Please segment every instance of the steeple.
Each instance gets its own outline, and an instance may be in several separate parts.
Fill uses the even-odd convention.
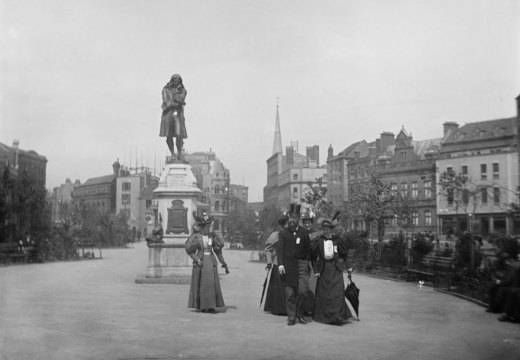
[[[276,121],[274,137],[273,146],[273,150],[272,154],[282,153],[283,152],[280,126],[279,111],[279,107],[278,102],[279,98],[277,98],[276,120]]]

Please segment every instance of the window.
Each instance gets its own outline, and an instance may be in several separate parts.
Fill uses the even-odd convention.
[[[125,204],[130,204],[130,200],[131,200],[130,194],[122,194],[122,203]]]
[[[428,210],[424,212],[425,220],[425,225],[427,226],[431,226],[432,224],[432,212]]]
[[[122,185],[122,190],[125,191],[130,191],[131,189],[131,182],[123,182]]]
[[[448,189],[447,192],[447,201],[449,206],[453,205],[454,199],[454,190],[452,189]]]
[[[467,175],[468,173],[468,167],[467,165],[463,165],[461,171],[463,175]]]
[[[295,187],[293,189],[293,198],[298,198],[298,189],[299,188]]]
[[[500,188],[496,187],[494,188],[493,189],[493,196],[494,204],[496,205],[500,204]]]
[[[414,181],[414,182],[411,183],[412,197],[414,199],[416,199],[418,196],[418,183]]]
[[[401,184],[401,195],[402,197],[406,197],[408,194],[408,184],[404,182],[402,183]]]
[[[463,204],[466,205],[468,205],[469,201],[469,191],[466,189],[464,189],[462,195]]]
[[[447,167],[446,171],[448,175],[454,175],[454,172],[452,167]]]
[[[403,151],[402,150],[399,154],[399,158],[400,162],[406,162],[407,160],[407,152]]]
[[[482,180],[486,180],[487,178],[487,165],[485,164],[481,164],[480,166],[481,172],[480,170],[481,174],[481,178]]]
[[[296,174],[293,174],[293,180],[296,181],[298,180],[298,174],[294,173]]]
[[[419,216],[418,212],[414,211],[412,214],[412,219],[413,225],[418,225],[419,223]]]
[[[145,205],[147,209],[151,207],[152,203],[152,200],[148,199],[147,199],[145,203],[147,205]]]
[[[488,192],[487,187],[483,187],[482,189],[481,187],[481,200],[482,204],[487,204],[488,202]]]
[[[396,183],[392,183],[391,186],[391,195],[393,196],[397,196],[398,190],[398,185]]]
[[[499,163],[493,163],[492,167],[493,171],[493,179],[499,179]]]
[[[423,185],[424,185],[425,197],[426,198],[431,198],[432,196],[432,185],[431,181],[425,181]]]
[[[397,215],[394,215],[391,220],[391,226],[396,227],[397,227]]]
[[[214,206],[215,211],[218,211],[216,212],[220,211],[220,203],[217,199],[217,201],[215,201]]]

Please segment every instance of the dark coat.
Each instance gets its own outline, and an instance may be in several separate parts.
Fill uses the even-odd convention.
[[[334,247],[337,251],[334,251],[333,262],[338,271],[342,272],[346,269],[346,265],[345,258],[346,258],[348,249],[347,250],[345,242],[339,236],[335,234],[331,234],[331,236],[321,235],[317,240],[313,242],[312,257],[313,268],[315,273],[320,273],[323,271],[325,262],[324,255],[324,244],[325,240],[332,240]]]
[[[187,240],[185,244],[185,249],[187,253],[193,260],[194,266],[197,262],[197,260],[202,260],[203,256],[204,245],[203,241],[202,234],[198,233],[193,233]],[[213,239],[212,244],[212,251],[217,257],[221,264],[225,264],[223,256],[222,251],[224,244],[221,238],[215,233],[210,233],[207,235]],[[210,257],[216,266],[218,264],[214,256]]]
[[[299,274],[298,260],[310,260],[311,250],[308,232],[300,226],[294,233],[289,231],[289,229],[283,229],[280,233],[276,251],[277,251],[278,263],[279,266],[284,266],[285,270],[285,275],[281,276],[282,283],[284,286],[297,287],[299,282],[298,274]]]

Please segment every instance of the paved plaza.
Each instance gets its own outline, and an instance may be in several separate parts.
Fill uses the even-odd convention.
[[[203,314],[187,308],[189,285],[157,284],[136,284],[134,278],[145,273],[148,249],[143,242],[130,249],[103,250],[103,259],[68,262],[6,266],[0,266],[0,360],[51,359],[61,360],[88,359],[351,359],[485,359],[520,360],[520,324],[497,322],[497,315],[486,313],[484,308],[474,303],[415,284],[378,279],[354,273],[354,280],[361,290],[360,322],[354,321],[341,327],[310,322],[306,325],[287,326],[285,317],[264,313],[259,307],[261,289],[265,276],[264,264],[249,261],[250,251],[229,250],[224,253],[232,274],[220,276],[226,307],[216,314]]]

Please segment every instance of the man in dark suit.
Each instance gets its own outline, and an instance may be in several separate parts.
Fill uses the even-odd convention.
[[[304,274],[299,270],[305,266],[308,266],[311,252],[310,239],[307,231],[299,226],[299,219],[300,205],[291,204],[291,210],[289,214],[289,218],[288,227],[281,232],[277,247],[278,261],[278,268],[285,291],[286,299],[286,308],[288,316],[288,320],[287,324],[291,326],[295,324],[297,319],[302,324],[308,323],[303,316],[303,300],[308,287],[302,286],[300,284],[305,284]],[[308,286],[308,273],[306,282]]]

